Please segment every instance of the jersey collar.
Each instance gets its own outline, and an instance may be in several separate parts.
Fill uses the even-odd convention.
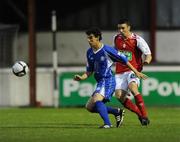
[[[102,45],[99,49],[95,51],[93,50],[94,55],[95,54],[99,52],[104,46],[104,44],[102,44]]]

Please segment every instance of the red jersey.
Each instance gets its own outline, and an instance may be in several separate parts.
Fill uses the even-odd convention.
[[[129,62],[139,71],[141,71],[143,67],[142,56],[142,54],[148,55],[146,54],[151,54],[149,47],[143,38],[133,33],[132,33],[131,37],[126,39],[123,38],[122,35],[119,34],[115,36],[114,40],[115,48],[117,48],[119,52],[120,52],[126,55],[127,57]],[[116,65],[116,73],[120,73],[128,71],[130,71],[130,69],[125,65],[121,63],[117,62]]]

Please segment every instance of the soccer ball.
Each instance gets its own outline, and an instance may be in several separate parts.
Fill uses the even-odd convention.
[[[12,67],[12,70],[13,74],[19,77],[21,77],[27,74],[27,73],[29,69],[27,65],[24,61],[17,61],[17,63],[16,61]]]

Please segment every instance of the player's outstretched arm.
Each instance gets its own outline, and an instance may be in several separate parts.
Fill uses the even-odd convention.
[[[134,72],[137,77],[144,80],[148,78],[148,76],[136,70],[130,63],[131,62],[127,62],[127,66]]]
[[[105,49],[108,54],[108,55],[112,60],[113,58],[113,61],[117,62],[121,62],[125,64],[134,72],[137,77],[141,79],[145,79],[149,77],[147,76],[146,75],[142,73],[137,71],[136,68],[133,67],[130,63],[125,55],[112,48],[106,47]]]

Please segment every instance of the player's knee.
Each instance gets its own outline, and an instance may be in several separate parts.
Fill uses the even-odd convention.
[[[92,105],[88,104],[87,103],[85,107],[89,112],[93,112],[93,108]]]
[[[124,102],[126,98],[126,94],[118,91],[115,93],[115,97],[122,103]]]
[[[117,99],[121,97],[121,95],[117,93],[115,93],[115,96]]]
[[[132,89],[131,92],[133,96],[134,96],[140,93],[137,88],[136,89]]]
[[[115,96],[118,100],[119,99],[122,97],[122,93],[118,91],[115,92]]]
[[[136,96],[135,95],[139,94],[138,86],[137,83],[133,82],[128,85],[130,86],[128,86],[132,94],[132,95]]]
[[[117,97],[117,98],[122,104],[124,102],[125,98],[124,96]]]

